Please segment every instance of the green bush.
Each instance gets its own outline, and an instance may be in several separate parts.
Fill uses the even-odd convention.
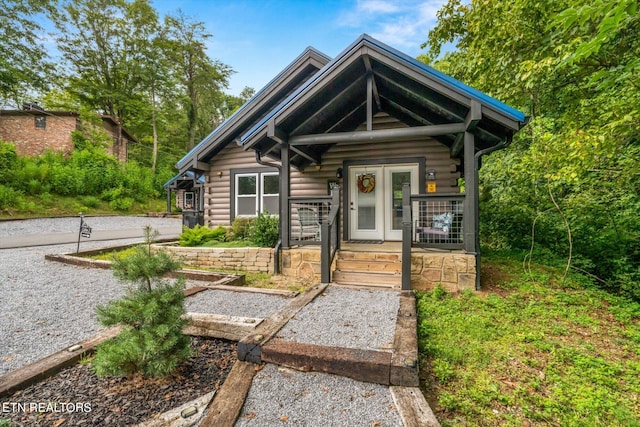
[[[183,231],[180,237],[179,242],[180,246],[193,247],[201,246],[207,242],[213,240],[220,241],[224,241],[226,236],[226,229],[220,226],[212,229],[207,226],[202,226],[198,224],[193,228],[183,227]]]
[[[114,210],[124,211],[128,211],[133,205],[135,201],[134,200],[133,198],[127,197],[123,197],[111,201],[109,204],[109,207]]]
[[[247,239],[253,218],[241,217],[236,217],[232,223],[232,239],[237,240],[243,240]]]
[[[16,168],[18,164],[18,158],[14,144],[8,142],[4,142],[1,138],[0,141],[0,183],[5,182],[9,182],[11,178],[12,173]]]
[[[81,203],[88,208],[96,208],[98,207],[100,203],[100,199],[94,196],[82,196],[80,199]]]
[[[278,241],[279,237],[279,220],[278,216],[261,213],[251,223],[249,234],[249,239],[260,247],[274,247]]]
[[[15,208],[20,207],[21,200],[23,195],[23,193],[10,187],[0,184],[0,209]]]
[[[130,289],[125,297],[97,308],[98,319],[103,326],[123,325],[123,329],[117,337],[99,345],[92,366],[98,376],[112,375],[121,376],[140,373],[146,376],[163,376],[171,373],[190,356],[190,338],[183,334],[182,330],[188,321],[185,317],[186,311],[184,307],[184,281],[181,277],[173,285],[163,280],[162,276],[178,268],[179,264],[165,252],[152,253],[151,245],[159,233],[148,227],[144,227],[145,245],[135,247],[130,255],[125,258],[113,257],[113,268],[114,276],[123,281],[136,284],[138,288]]]

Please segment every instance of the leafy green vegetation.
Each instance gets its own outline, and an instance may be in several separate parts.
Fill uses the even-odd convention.
[[[224,227],[217,227],[212,229],[207,226],[201,226],[199,224],[192,228],[184,227],[179,239],[180,246],[184,246],[191,247],[207,245],[211,242],[215,242],[218,243],[226,241],[227,231]]]
[[[471,1],[449,0],[438,13],[438,21],[425,44],[426,54],[420,58],[449,74],[525,112],[532,120],[515,138],[509,149],[498,151],[483,160],[480,178],[481,192],[481,236],[485,244],[495,247],[522,249],[541,248],[564,259],[573,268],[588,272],[602,288],[640,300],[640,147],[636,123],[640,122],[640,89],[637,71],[640,67],[640,17],[637,0],[513,0]],[[456,49],[443,56],[439,56],[444,45],[453,41]]]
[[[0,140],[0,161],[4,166],[0,174],[0,216],[46,216],[64,214],[76,214],[81,211],[88,214],[123,212],[143,212],[153,210],[162,211],[166,210],[166,201],[162,200],[162,184],[171,177],[172,171],[168,170],[154,174],[150,169],[142,167],[133,161],[121,164],[101,148],[91,145],[83,150],[75,151],[69,156],[51,152],[35,157],[22,157],[15,155],[15,145]]]
[[[275,246],[279,239],[279,220],[278,216],[261,212],[252,222],[250,227],[248,236],[251,241],[255,242],[256,245],[263,247],[275,247]]]
[[[179,263],[173,260],[164,252],[152,253],[151,246],[158,233],[149,227],[145,227],[145,244],[131,248],[132,253],[125,257],[113,257],[113,271],[116,278],[138,286],[128,290],[126,297],[97,308],[97,318],[103,326],[124,325],[118,336],[99,345],[95,356],[91,363],[97,375],[102,376],[108,375],[123,376],[138,373],[148,376],[165,376],[174,371],[190,354],[190,338],[183,334],[182,330],[188,321],[183,317],[186,313],[184,306],[184,279],[180,278],[172,284],[162,279],[163,274],[179,269]]]
[[[484,259],[483,275],[488,289],[480,294],[467,291],[454,295],[438,288],[430,292],[418,293],[419,346],[422,358],[423,388],[443,426],[466,425],[543,425],[590,426],[635,425],[640,417],[640,407],[637,398],[640,387],[640,304],[592,287],[584,277],[575,274],[562,283],[563,270],[533,264],[530,271],[523,271],[521,260],[512,255],[500,256],[494,254]]]

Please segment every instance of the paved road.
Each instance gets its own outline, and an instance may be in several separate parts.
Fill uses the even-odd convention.
[[[72,243],[77,243],[79,236],[79,218],[54,218],[50,219],[41,219],[10,221],[0,221],[0,249],[56,245]],[[182,221],[178,218],[124,217],[89,217],[84,220],[92,229],[90,238],[80,237],[80,245],[85,242],[143,238],[143,226],[150,225],[160,233],[158,239],[170,239],[177,238],[182,230]]]

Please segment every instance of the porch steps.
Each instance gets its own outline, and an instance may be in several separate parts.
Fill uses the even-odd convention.
[[[401,254],[381,252],[368,252],[346,251],[341,251],[337,254],[336,263],[336,269],[333,273],[333,282],[345,285],[360,285],[399,288],[401,287]]]

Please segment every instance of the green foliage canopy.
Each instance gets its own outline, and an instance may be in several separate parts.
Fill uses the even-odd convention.
[[[640,37],[640,17],[636,0],[520,0],[470,1],[451,0],[438,12],[438,22],[424,45],[426,52],[421,58],[455,77],[527,112],[533,120],[517,137],[509,149],[493,154],[481,170],[481,226],[488,243],[523,248],[530,246],[532,240],[559,255],[572,257],[573,265],[594,275],[601,284],[640,299],[640,220],[637,214],[640,203],[640,151],[637,124],[640,119]],[[443,44],[455,43],[456,51],[439,57]]]

